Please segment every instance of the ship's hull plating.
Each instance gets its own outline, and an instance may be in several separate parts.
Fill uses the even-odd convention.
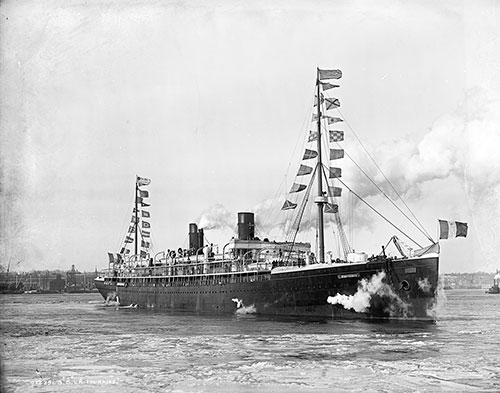
[[[334,318],[335,319],[366,318],[375,319],[410,319],[431,321],[435,320],[434,309],[438,284],[438,256],[434,257],[337,265],[313,265],[308,267],[291,269],[283,269],[278,273],[262,273],[249,277],[246,282],[229,282],[229,280],[203,285],[173,285],[153,279],[139,283],[122,278],[114,280],[96,280],[96,287],[105,299],[116,293],[121,305],[136,304],[140,307],[222,313],[255,313],[260,314]]]

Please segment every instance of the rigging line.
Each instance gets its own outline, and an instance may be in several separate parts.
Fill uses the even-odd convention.
[[[312,187],[313,182],[316,172],[318,166],[316,165],[315,169],[312,175],[307,188],[306,190],[306,194],[299,209],[299,211],[293,225],[297,223],[295,232],[293,236],[292,244],[286,258],[286,263],[287,265],[291,255],[291,254],[293,250],[293,246],[295,245],[296,238],[299,231],[300,226],[300,222],[302,218],[304,211],[310,196],[310,192]],[[293,229],[293,226],[292,227],[291,229]]]
[[[434,243],[434,240],[429,236],[427,232],[420,227],[416,225],[414,221],[404,212],[374,181],[357,163],[347,151],[343,149],[345,154],[355,165],[365,176],[377,189],[404,217],[418,230],[429,240]],[[338,147],[342,147],[341,145],[337,143]]]
[[[118,247],[121,252],[121,249],[124,245],[125,244],[124,241],[125,237],[128,236],[129,232],[128,230],[130,223],[126,223],[124,226],[122,223],[122,228],[125,226],[127,227],[126,231],[125,231],[122,229],[122,235],[119,237],[123,239],[122,241],[116,242],[118,243]],[[134,191],[134,201],[135,199],[135,189]],[[125,234],[124,236],[123,234],[124,232]],[[128,221],[127,219],[126,221]]]
[[[302,145],[303,149],[307,144],[307,137],[308,137],[307,132],[310,128],[309,125],[313,110],[309,104],[309,108],[304,118],[303,119],[301,129],[303,130],[302,133],[299,133],[296,139],[294,148],[290,157],[288,165],[284,176],[277,190],[273,199],[272,206],[274,206],[277,198],[278,198],[281,188],[282,190],[282,185],[286,186],[286,180],[292,164],[293,158],[295,156],[297,149],[300,140],[306,140]],[[271,219],[271,211],[266,217],[264,221],[263,226]],[[314,86],[312,95],[314,96],[315,87]],[[304,138],[304,133],[306,138]],[[294,179],[297,177],[296,175]]]
[[[436,243],[426,230],[425,228],[412,211],[390,181],[386,176],[374,159],[370,154],[357,135],[354,131],[350,124],[340,110],[341,109],[337,109],[339,113],[350,130],[364,150],[368,156],[396,194],[403,204],[408,210],[412,216],[421,227],[420,231],[425,234],[425,235],[432,243]],[[415,226],[415,224],[410,220]]]
[[[349,187],[339,178],[338,177],[339,182],[343,184],[348,190],[364,203],[388,223],[397,230],[408,239],[418,246],[418,247],[422,248],[423,247],[419,244],[403,231],[395,225],[383,215],[379,212],[366,201],[356,193]]]

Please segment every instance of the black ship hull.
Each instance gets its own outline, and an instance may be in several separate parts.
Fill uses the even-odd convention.
[[[181,279],[169,276],[131,277],[109,277],[95,279],[96,286],[105,300],[117,295],[120,305],[136,304],[140,307],[215,313],[254,313],[258,314],[345,319],[359,318],[378,319],[407,319],[429,321],[436,320],[433,313],[438,285],[438,255],[421,258],[386,260],[346,264],[321,264],[289,268],[275,268],[270,271],[240,272],[211,275],[197,275]]]

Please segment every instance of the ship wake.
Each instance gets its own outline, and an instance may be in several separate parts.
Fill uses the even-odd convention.
[[[329,296],[326,301],[333,305],[340,305],[349,310],[353,310],[358,313],[364,313],[374,306],[374,300],[377,299],[377,306],[382,305],[383,311],[393,317],[404,318],[408,318],[408,304],[403,301],[384,280],[386,276],[385,272],[380,272],[374,275],[368,280],[363,278],[359,283],[356,293],[352,295],[346,295],[338,293],[334,296]]]

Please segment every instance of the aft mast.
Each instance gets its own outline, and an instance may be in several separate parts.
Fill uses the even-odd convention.
[[[135,204],[134,209],[135,219],[133,220],[135,224],[135,228],[134,249],[134,255],[138,255],[138,234],[139,230],[138,225],[139,221],[138,214],[139,191],[139,185],[137,180],[136,180],[135,187]],[[140,178],[136,176],[136,179]]]

